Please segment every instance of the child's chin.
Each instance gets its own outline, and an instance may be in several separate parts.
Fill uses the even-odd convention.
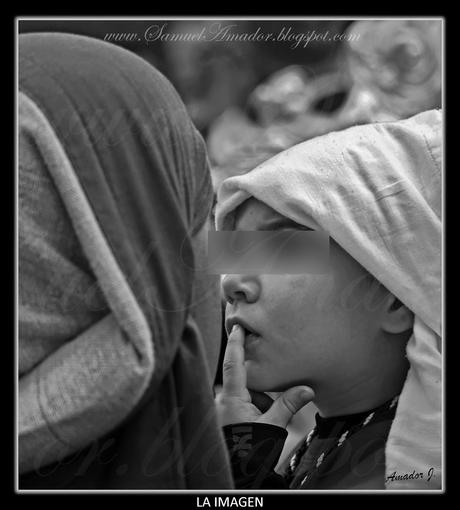
[[[295,385],[286,381],[275,380],[266,373],[261,373],[256,370],[248,370],[247,375],[247,388],[250,390],[260,392],[268,392],[281,393],[285,391]]]
[[[262,374],[255,372],[248,371],[247,376],[247,386],[249,390],[260,392],[264,392],[277,391],[275,388],[277,383],[271,379],[267,374]]]
[[[245,364],[247,373],[247,388],[250,390],[260,392],[283,392],[295,385],[287,378],[273,377],[276,372],[270,365],[264,367],[262,364],[254,362],[254,360],[246,360]]]

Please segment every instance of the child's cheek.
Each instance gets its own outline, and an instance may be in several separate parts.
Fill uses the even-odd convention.
[[[334,307],[337,295],[337,286],[333,274],[307,274],[303,275],[291,275],[289,279],[289,287],[286,294],[294,306],[299,311],[305,310],[308,306],[308,310],[319,312],[326,312]]]

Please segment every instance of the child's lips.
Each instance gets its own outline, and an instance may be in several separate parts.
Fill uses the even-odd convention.
[[[258,358],[259,349],[262,344],[262,336],[253,334],[249,334],[245,336],[244,346],[245,356],[246,361],[254,360]]]
[[[260,335],[254,333],[246,332],[245,335],[245,345],[244,343],[245,348],[253,346],[253,345],[261,339]]]
[[[232,317],[228,317],[225,322],[225,326],[227,333],[227,335],[229,335],[232,329],[235,324],[238,324],[243,327],[244,332],[246,337],[250,335],[253,335],[259,337],[260,335],[242,318],[236,317],[238,316],[234,316]]]
[[[255,356],[255,351],[260,343],[262,338],[262,336],[256,331],[243,319],[237,316],[231,316],[226,319],[225,325],[228,335],[235,324],[239,324],[243,328],[244,336],[244,347],[246,359],[251,359],[251,357]]]

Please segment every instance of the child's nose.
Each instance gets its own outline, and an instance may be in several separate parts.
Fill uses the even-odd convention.
[[[260,291],[260,280],[255,276],[236,274],[226,274],[223,278],[221,282],[225,299],[230,303],[237,301],[241,301],[251,303],[257,301]]]

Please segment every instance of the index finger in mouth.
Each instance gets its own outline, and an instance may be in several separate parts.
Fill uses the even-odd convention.
[[[237,396],[244,396],[246,389],[246,370],[244,364],[245,360],[244,347],[244,333],[243,329],[239,324],[235,324],[230,332],[224,357],[223,368],[223,392],[228,395]]]

